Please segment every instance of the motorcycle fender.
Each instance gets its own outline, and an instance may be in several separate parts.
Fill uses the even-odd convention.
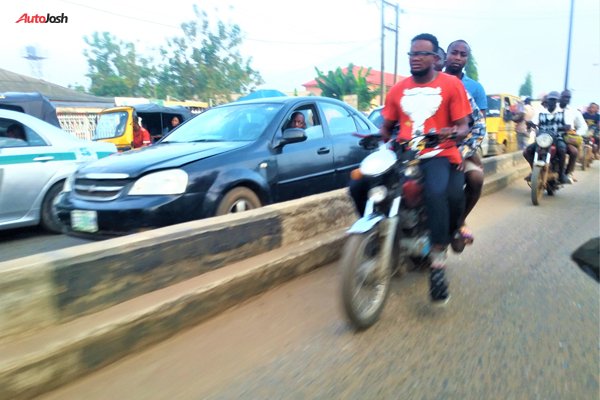
[[[348,234],[360,234],[368,232],[372,229],[386,217],[381,214],[371,214],[362,217],[355,222],[347,231]]]
[[[538,154],[537,151],[534,155],[533,165],[541,167],[545,166],[549,161],[549,159],[550,153],[547,153],[546,159],[540,159],[538,158]]]

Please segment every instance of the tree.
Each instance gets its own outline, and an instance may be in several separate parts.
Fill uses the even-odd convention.
[[[236,25],[227,25],[221,21],[217,21],[215,31],[211,31],[211,27],[206,13],[194,6],[196,20],[181,24],[183,36],[169,39],[166,46],[160,49],[162,59],[168,61],[159,66],[158,83],[158,93],[160,97],[170,96],[182,99],[189,99],[201,97],[205,99],[212,99],[217,103],[231,101],[232,93],[245,93],[263,82],[259,73],[251,68],[251,58],[244,60],[238,49],[242,42],[240,27]]]
[[[151,59],[138,55],[134,44],[121,41],[107,32],[100,33],[94,32],[91,37],[84,37],[84,41],[92,48],[84,50],[84,54],[87,58],[88,64],[88,74],[85,75],[91,79],[90,93],[101,96],[125,96],[152,97],[155,81],[155,72],[151,65]]]
[[[259,73],[251,68],[251,58],[246,60],[240,54],[238,49],[242,42],[242,35],[238,25],[227,25],[221,21],[216,21],[216,26],[213,30],[206,13],[194,6],[195,20],[180,24],[184,35],[168,39],[165,46],[159,47],[160,61],[156,64],[151,58],[140,55],[133,44],[124,42],[106,32],[100,34],[96,32],[89,38],[84,37],[85,42],[91,47],[83,52],[88,59],[89,71],[88,76],[92,82],[89,90],[96,95],[109,96],[132,96],[162,98],[169,96],[179,99],[195,99],[212,100],[217,103],[230,101],[232,93],[244,93],[264,82]]]
[[[525,78],[525,79],[524,83],[520,86],[519,91],[519,96],[523,96],[532,97],[533,90],[531,73],[529,72],[528,72]]]
[[[315,67],[317,74],[316,81],[318,86],[322,92],[322,96],[336,98],[342,101],[344,95],[356,94],[358,98],[358,106],[359,110],[366,110],[370,108],[371,101],[379,92],[375,89],[370,89],[366,79],[372,69],[365,69],[361,67],[354,75],[354,66],[351,62],[348,66],[345,74],[339,66],[335,71],[329,71],[326,76],[319,69]]]
[[[472,52],[469,56],[468,61],[465,67],[465,71],[467,76],[472,79],[476,81],[478,81],[478,75],[477,62]]]

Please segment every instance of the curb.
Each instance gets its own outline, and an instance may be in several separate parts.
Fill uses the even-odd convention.
[[[0,347],[0,398],[27,399],[59,387],[77,378],[99,369],[127,355],[159,342],[185,329],[193,326],[231,307],[286,281],[309,272],[338,258],[345,238],[345,229],[328,233],[295,245],[274,250],[136,298],[107,309],[49,329],[36,335]]]

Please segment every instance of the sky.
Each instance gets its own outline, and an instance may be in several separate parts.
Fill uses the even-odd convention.
[[[134,43],[142,54],[152,54],[170,38],[182,35],[180,23],[194,19],[193,4],[205,10],[212,19],[239,25],[244,38],[239,50],[243,57],[252,59],[251,66],[260,73],[265,82],[260,88],[278,89],[287,92],[304,90],[302,84],[316,78],[315,67],[324,72],[352,64],[381,71],[381,44],[382,0],[173,0],[169,2],[122,0],[22,0],[0,2],[0,21],[3,38],[0,68],[35,77],[64,86],[78,84],[89,87],[87,64],[83,52],[87,47],[83,38],[95,32],[108,32],[123,41]],[[574,0],[569,72],[566,76],[571,0],[418,0],[386,0],[383,13],[385,26],[394,27],[396,14],[391,4],[398,4],[398,75],[409,75],[407,51],[412,37],[422,32],[433,33],[445,49],[452,40],[463,39],[469,43],[478,66],[479,78],[487,93],[517,93],[527,74],[531,72],[534,96],[568,87],[573,93],[572,104],[578,106],[600,101],[600,2],[596,0]],[[394,73],[395,33],[386,28],[383,52],[385,72]],[[64,15],[69,18],[65,24],[16,23],[25,12],[29,15]],[[46,58],[34,63],[24,58],[26,46],[35,46],[37,54]]]

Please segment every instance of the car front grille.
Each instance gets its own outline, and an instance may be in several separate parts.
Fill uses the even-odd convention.
[[[131,180],[127,179],[95,179],[79,178],[75,180],[74,187],[74,191],[77,197],[88,200],[107,201],[112,200],[120,196],[124,188],[128,186]]]

